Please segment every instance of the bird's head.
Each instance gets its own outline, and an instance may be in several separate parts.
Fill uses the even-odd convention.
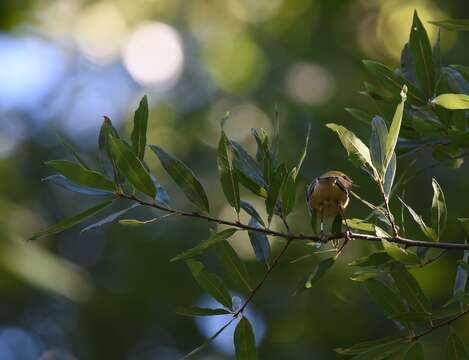
[[[352,180],[347,175],[340,171],[332,170],[334,171],[329,171],[325,173],[320,176],[320,179],[329,179],[338,181],[343,188],[347,190],[351,188],[354,184]]]

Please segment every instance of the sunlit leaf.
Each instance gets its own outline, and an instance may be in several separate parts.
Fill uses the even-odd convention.
[[[341,142],[345,148],[350,158],[353,162],[357,163],[361,166],[368,166],[375,174],[376,172],[372,163],[370,152],[368,148],[355,134],[344,127],[333,123],[330,123],[325,126],[337,133]]]
[[[239,213],[240,209],[240,199],[238,177],[233,165],[233,157],[231,145],[224,131],[222,131],[218,147],[218,167],[222,189],[229,204]]]
[[[467,351],[464,343],[456,333],[451,329],[448,337],[446,345],[446,359],[451,360],[468,359],[469,355]]]
[[[234,335],[234,343],[236,354],[236,360],[257,360],[257,352],[255,338],[252,326],[247,318],[243,316],[239,322],[235,330]]]
[[[293,168],[290,172],[284,179],[281,189],[281,195],[282,205],[281,209],[283,217],[287,217],[293,209],[295,204],[296,196],[296,185],[295,178],[297,173],[297,169]]]
[[[437,241],[437,237],[434,229],[433,229],[426,224],[421,216],[419,215],[408,205],[399,197],[398,198],[401,202],[407,209],[411,215],[414,221],[418,224],[425,236],[431,240],[436,241]]]
[[[180,260],[184,260],[200,255],[211,247],[224,241],[233,235],[238,229],[230,228],[232,229],[227,229],[216,233],[212,235],[209,239],[202,241],[195,247],[185,251],[182,253],[172,258],[169,262],[172,262]]]
[[[87,187],[82,186],[71,181],[62,175],[51,175],[41,180],[46,181],[64,188],[73,192],[79,193],[84,195],[97,196],[108,196],[113,194],[113,192],[108,190],[104,190]]]
[[[395,149],[398,139],[401,126],[404,109],[404,104],[407,98],[407,88],[408,87],[404,86],[401,91],[401,101],[396,108],[392,121],[390,126],[388,135],[386,139],[384,161],[384,169],[387,169],[389,163],[394,153]]]
[[[240,205],[243,210],[254,218],[263,226],[265,226],[264,222],[262,218],[253,205],[252,206],[249,202],[242,200],[240,200]]]
[[[388,253],[388,255],[392,258],[397,261],[401,262],[407,265],[412,265],[420,263],[420,258],[416,255],[406,250],[395,244],[384,239],[381,239],[384,250]]]
[[[436,235],[438,241],[446,226],[447,218],[447,211],[445,199],[443,192],[440,186],[436,180],[432,178],[433,195],[431,217],[432,228],[435,229]]]
[[[360,267],[367,266],[379,266],[390,262],[392,259],[388,254],[386,251],[376,251],[371,254],[367,256],[356,259],[350,263],[349,264],[349,265],[354,266],[362,266]]]
[[[383,118],[379,116],[374,116],[372,122],[372,131],[370,141],[370,149],[371,159],[374,166],[377,170],[381,177],[383,177],[385,172],[384,162],[385,160],[385,148],[388,132],[386,124]]]
[[[427,21],[432,24],[440,27],[447,30],[454,31],[469,31],[469,19],[447,19],[449,20],[431,21]]]
[[[446,94],[442,94],[436,97],[432,101],[432,103],[443,107],[447,109],[453,110],[458,109],[469,109],[469,95],[461,94],[450,93]]]
[[[431,304],[427,297],[426,297],[417,281],[408,271],[403,265],[394,266],[392,273],[391,274],[398,289],[400,293],[405,300],[412,309],[418,312],[431,312]]]
[[[310,136],[311,130],[311,124],[309,123],[308,125],[307,134],[306,136],[304,148],[298,163],[296,167],[294,168],[295,170],[293,174],[293,180],[296,181],[297,176],[299,173],[301,169],[303,163],[306,157],[308,150]]]
[[[148,125],[148,103],[147,96],[144,96],[140,102],[138,107],[134,115],[134,124],[132,134],[131,133],[132,146],[138,159],[143,160],[146,146],[146,136]]]
[[[209,294],[216,300],[221,304],[227,307],[228,309],[232,309],[232,299],[221,278],[214,274],[206,270],[204,266],[201,262],[190,259],[185,261],[190,270],[194,278],[201,288]]]
[[[70,144],[61,136],[57,134],[57,136],[62,145],[75,159],[81,166],[89,170],[91,170],[89,166],[86,163],[78,154]]]
[[[130,210],[134,208],[139,206],[141,204],[135,203],[130,206],[126,208],[116,212],[112,214],[97,222],[86,227],[81,230],[82,233],[91,230],[93,230],[102,226],[106,224],[114,222],[116,220]]]
[[[403,360],[424,360],[424,355],[423,346],[418,342],[414,342],[406,352],[406,353]]]
[[[226,273],[229,275],[233,282],[239,285],[242,289],[246,289],[247,291],[251,291],[250,281],[250,277],[248,272],[244,264],[236,252],[227,241],[223,241],[215,247],[217,254],[222,263]]]
[[[114,200],[109,200],[101,203],[78,214],[69,218],[63,220],[48,228],[33,235],[29,240],[35,240],[44,236],[48,236],[62,232],[62,231],[84,221],[85,220],[101,210],[109,206]]]
[[[52,167],[72,182],[88,187],[100,189],[114,191],[114,183],[102,174],[93,170],[89,170],[76,163],[66,160],[53,160],[45,162],[45,164]]]
[[[109,143],[112,156],[115,160],[118,168],[122,173],[136,189],[146,194],[152,198],[156,197],[157,191],[154,183],[152,179],[142,163],[136,156],[128,145],[121,140],[111,136],[109,139]]]
[[[198,207],[206,212],[210,211],[208,199],[204,189],[201,184],[192,171],[185,164],[156,145],[150,145],[151,148],[160,160],[164,168],[184,193],[190,201],[194,203]]]
[[[396,172],[397,163],[396,158],[396,153],[394,152],[388,165],[386,171],[384,178],[384,183],[383,187],[384,191],[384,193],[389,199],[391,192]]]
[[[223,315],[230,314],[229,310],[219,308],[215,309],[208,308],[192,307],[177,307],[176,309],[176,313],[183,316],[210,316]]]
[[[364,220],[355,218],[351,218],[351,219],[342,220],[345,226],[345,221],[351,229],[358,230],[366,232],[375,233],[375,229],[374,225]]]
[[[435,76],[434,71],[432,50],[427,33],[420,20],[417,14],[417,11],[414,11],[413,20],[410,36],[409,44],[412,54],[414,68],[419,84],[428,98],[433,94],[434,88]]]
[[[118,220],[120,225],[130,226],[134,226],[136,227],[151,224],[157,223],[167,218],[178,215],[178,214],[179,213],[175,212],[174,213],[170,213],[160,216],[147,220],[127,219]]]
[[[248,233],[252,247],[253,247],[256,258],[260,261],[265,262],[268,260],[271,254],[271,250],[269,242],[266,234],[254,231],[248,231]],[[259,229],[262,229],[262,226],[258,223],[256,219],[252,217],[249,222],[249,226]]]
[[[104,116],[104,120],[101,126],[98,141],[99,149],[99,155],[101,166],[104,171],[108,171],[108,167],[112,167],[112,172],[114,179],[118,184],[121,181],[119,172],[116,165],[115,160],[112,155],[110,150],[109,141],[109,137],[119,138],[119,135],[116,129],[113,127],[112,122],[108,117]]]

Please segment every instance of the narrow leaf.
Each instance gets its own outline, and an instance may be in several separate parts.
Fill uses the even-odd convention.
[[[432,50],[427,33],[420,20],[416,11],[414,11],[412,27],[410,34],[410,39],[409,43],[412,54],[414,69],[416,75],[419,83],[422,89],[428,98],[433,95],[435,79]]]
[[[404,263],[402,264],[411,265],[420,264],[420,258],[416,255],[402,248],[395,244],[384,239],[381,240],[384,249],[388,254],[392,258],[397,261]]]
[[[391,274],[397,287],[399,291],[410,307],[414,310],[418,312],[431,312],[431,304],[427,297],[426,297],[417,281],[407,270],[404,266],[400,265],[395,266]]]
[[[406,345],[402,339],[400,341],[396,340],[395,342],[391,342],[386,344],[379,345],[359,354],[352,358],[354,360],[383,360],[398,352],[403,349]]]
[[[447,19],[449,20],[433,21],[427,21],[432,24],[440,27],[447,30],[454,31],[469,31],[469,19]]]
[[[297,168],[293,168],[284,180],[282,185],[281,192],[282,208],[281,206],[282,215],[286,218],[294,208],[296,197],[296,184],[295,180],[297,172]]]
[[[349,348],[339,348],[334,350],[341,355],[357,355],[368,351],[374,348],[390,344],[396,344],[402,342],[402,339],[398,338],[390,337],[387,337],[379,339],[361,342],[356,344]]]
[[[194,278],[201,288],[209,294],[216,300],[221,304],[227,307],[228,309],[232,309],[232,299],[221,278],[214,274],[206,270],[204,266],[201,262],[190,259],[185,261],[190,270]]]
[[[368,166],[375,174],[376,172],[372,163],[370,152],[368,148],[355,134],[344,127],[333,123],[325,124],[330,129],[336,132],[340,140],[347,152],[350,158],[353,162],[357,163],[361,166]]]
[[[140,160],[136,156],[128,145],[121,140],[111,136],[109,139],[109,144],[112,155],[116,162],[118,168],[134,187],[138,190],[146,194],[152,198],[155,198],[157,190],[153,181],[149,174]]]
[[[229,310],[219,308],[215,309],[208,308],[192,307],[177,307],[176,312],[178,314],[184,316],[210,316],[223,315],[230,314]]]
[[[295,292],[294,295],[296,295],[302,292],[307,289],[309,289],[316,285],[316,284],[327,272],[335,263],[335,257],[330,257],[332,258],[327,258],[323,260],[316,264],[312,270],[305,278],[305,279],[300,282],[300,285]]]
[[[458,218],[458,220],[461,224],[462,225],[465,232],[468,237],[469,235],[469,218]]]
[[[75,159],[80,165],[86,169],[91,170],[89,166],[86,163],[78,154],[70,144],[61,136],[57,134],[57,136],[62,145]]]
[[[391,192],[392,188],[395,177],[397,165],[396,157],[396,153],[394,152],[388,165],[386,171],[384,178],[384,183],[383,187],[385,196],[389,199]]]
[[[93,188],[82,186],[71,181],[62,175],[51,175],[41,180],[44,181],[49,182],[55,185],[57,185],[65,189],[78,193],[85,195],[96,196],[108,196],[113,194],[113,192],[108,190],[95,189]]]
[[[385,158],[385,148],[388,132],[386,124],[383,118],[379,116],[374,116],[372,122],[372,131],[370,141],[370,149],[371,159],[374,166],[377,170],[381,177],[383,177],[386,170],[384,166]]]
[[[408,205],[399,197],[398,198],[401,202],[407,209],[411,215],[413,219],[419,226],[426,237],[433,241],[437,241],[435,230],[430,227],[424,222],[423,218],[419,215]]]
[[[236,212],[239,213],[240,209],[240,200],[238,178],[233,165],[233,157],[231,145],[224,131],[222,131],[220,140],[218,146],[218,167],[222,188],[226,198],[231,206],[235,208]]]
[[[281,191],[284,180],[287,175],[287,171],[286,167],[282,164],[276,170],[274,174],[273,179],[269,186],[268,190],[268,194],[266,202],[266,209],[268,216],[268,223],[270,223],[274,214],[275,208],[278,202],[279,196],[281,195]]]
[[[157,179],[156,177],[151,174],[150,175],[150,176],[157,190],[156,198],[155,199],[161,204],[168,206],[170,201],[170,198],[168,193],[166,190]]]
[[[399,295],[397,294],[386,285],[378,280],[370,279],[366,281],[365,280],[364,284],[373,299],[390,315],[395,315],[403,313],[406,311],[405,305],[402,301]]]
[[[306,138],[305,143],[302,154],[298,163],[296,167],[295,168],[293,179],[294,180],[296,181],[296,178],[299,173],[303,163],[306,157],[308,149],[309,141],[311,130],[311,125],[309,122],[308,126]]]
[[[406,353],[403,360],[424,360],[424,355],[423,346],[418,342],[414,342],[406,352]]]
[[[200,242],[196,247],[187,250],[171,259],[170,262],[172,262],[180,260],[184,260],[200,255],[211,247],[224,241],[233,235],[238,229],[230,228],[232,229],[227,229],[214,234],[208,239]]]
[[[114,200],[108,200],[97,205],[69,218],[65,219],[54,225],[48,228],[33,235],[29,240],[35,240],[42,237],[51,235],[59,233],[70,227],[82,222],[96,213],[105,208],[109,206]]]
[[[150,145],[150,147],[158,157],[166,171],[181,189],[190,201],[194,203],[197,207],[209,213],[210,210],[207,196],[201,184],[194,174],[185,164],[156,145]]]
[[[111,136],[115,138],[119,138],[119,135],[116,129],[113,127],[112,122],[108,117],[104,116],[104,120],[100,130],[98,141],[99,149],[99,156],[102,169],[105,171],[111,172],[109,166],[112,170],[112,175],[114,176],[114,180],[118,183],[122,182],[120,176],[115,160],[110,152],[109,139]]]
[[[132,146],[138,159],[143,160],[146,146],[146,136],[148,125],[148,115],[149,117],[148,108],[148,103],[147,96],[144,96],[140,102],[138,107],[134,115],[134,125],[131,137],[132,142]]]
[[[225,272],[229,275],[233,282],[237,284],[242,288],[248,290],[246,291],[251,291],[250,281],[250,277],[248,272],[244,264],[236,252],[232,247],[227,241],[223,241],[215,247],[217,254],[223,265]]]
[[[141,204],[135,203],[130,206],[126,208],[112,214],[97,222],[86,227],[81,230],[82,233],[91,230],[93,230],[106,224],[114,222],[114,221],[127,212],[132,209],[139,206]]]
[[[170,213],[160,216],[147,220],[143,221],[135,219],[125,219],[119,220],[119,224],[121,225],[132,226],[141,226],[149,224],[153,224],[161,221],[169,217],[175,216],[179,214],[175,211],[174,213]]]
[[[271,250],[269,242],[266,234],[254,231],[248,231],[248,233],[252,247],[253,247],[255,255],[258,260],[263,262],[267,262],[271,254]],[[250,220],[248,225],[258,229],[262,229],[262,226],[258,223],[256,219],[252,217]]]
[[[447,109],[453,110],[460,109],[469,109],[469,95],[450,93],[442,94],[433,99],[432,103],[443,107]]]
[[[437,242],[439,240],[446,226],[447,218],[447,211],[445,199],[443,192],[440,186],[436,180],[432,178],[433,196],[432,205],[431,218],[432,228],[435,229]]]
[[[401,97],[401,101],[398,105],[394,114],[392,121],[386,141],[385,149],[384,164],[384,169],[387,169],[389,163],[393,155],[398,139],[401,126],[404,109],[404,104],[406,100],[407,96],[407,88],[405,85],[400,93]]]
[[[255,208],[249,202],[242,200],[240,200],[240,205],[243,210],[257,220],[261,225],[265,227],[265,224],[262,218]]]
[[[461,261],[457,267],[455,279],[453,289],[453,297],[457,298],[460,294],[464,293],[467,284],[468,274],[467,268],[468,264],[469,252],[468,250],[465,250]]]
[[[469,355],[467,351],[464,343],[456,333],[451,329],[448,337],[446,345],[446,359],[451,360],[459,360],[459,359],[463,360],[468,359]]]
[[[239,322],[235,330],[234,335],[234,343],[236,354],[236,360],[254,360],[258,359],[257,354],[255,338],[252,326],[247,318],[243,316]]]
[[[361,122],[367,125],[370,125],[373,115],[364,111],[360,109],[350,108],[345,108],[345,109],[352,117]]]
[[[72,182],[88,187],[114,191],[114,183],[110,180],[100,173],[95,171],[89,170],[76,163],[66,160],[52,160],[45,163],[47,165],[52,167],[63,175]]]

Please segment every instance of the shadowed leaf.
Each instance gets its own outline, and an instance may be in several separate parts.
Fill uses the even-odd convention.
[[[254,360],[258,359],[257,354],[255,338],[252,326],[247,318],[243,316],[236,327],[234,334],[234,343],[236,354],[236,360]]]
[[[259,232],[252,231],[248,231],[248,233],[252,247],[253,247],[255,255],[258,260],[263,262],[267,262],[271,254],[271,250],[267,235]],[[249,226],[260,229],[263,227],[258,223],[256,219],[252,217],[249,222]]]
[[[130,206],[126,208],[112,214],[97,222],[86,227],[81,230],[82,233],[91,230],[93,230],[106,224],[114,222],[114,221],[127,212],[132,209],[139,206],[141,204],[135,203]]]
[[[71,181],[62,175],[51,175],[41,180],[44,181],[49,182],[55,185],[57,185],[68,190],[85,195],[96,196],[108,196],[113,194],[113,192],[108,190],[104,190],[87,187],[82,186]]]
[[[436,180],[432,178],[432,185],[434,193],[432,203],[431,218],[432,228],[435,229],[437,242],[440,238],[440,237],[444,230],[446,226],[447,218],[447,211],[445,199],[444,194],[440,186]]]
[[[250,277],[248,272],[244,264],[236,252],[232,247],[227,241],[223,241],[218,243],[215,248],[218,256],[222,263],[226,273],[229,275],[233,282],[237,284],[242,288],[248,290],[246,291],[251,291],[250,281]]]
[[[218,147],[218,167],[222,188],[226,198],[231,206],[235,208],[236,212],[239,213],[240,209],[240,199],[238,177],[233,165],[233,157],[231,145],[224,131],[222,131]]]
[[[133,130],[131,136],[132,143],[132,147],[138,159],[143,160],[146,146],[146,136],[148,125],[148,103],[147,96],[144,96],[140,102],[138,107],[134,115],[134,125]]]
[[[427,21],[432,24],[440,27],[447,30],[454,31],[469,31],[469,19],[448,19],[450,20],[432,21]]]
[[[176,309],[176,313],[183,316],[210,316],[223,315],[230,314],[229,310],[219,308],[217,309],[206,308],[194,307],[177,307]]]

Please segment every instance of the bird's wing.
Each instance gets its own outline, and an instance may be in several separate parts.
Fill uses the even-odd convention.
[[[309,212],[311,216],[315,216],[315,212],[313,208],[311,208],[310,204],[310,200],[316,186],[317,186],[318,181],[317,179],[313,181],[312,181],[307,188],[306,193],[306,201]]]

